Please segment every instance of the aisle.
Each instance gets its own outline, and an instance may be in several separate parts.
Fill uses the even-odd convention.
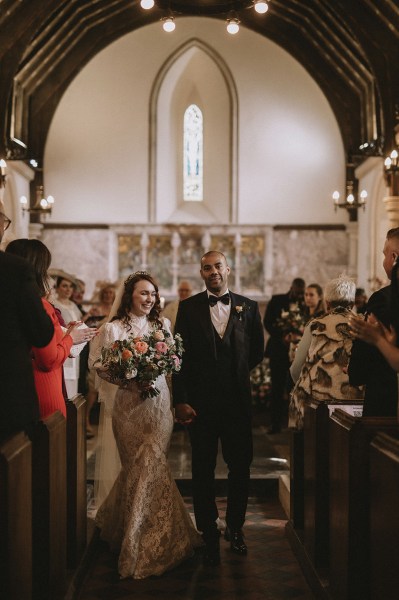
[[[117,575],[117,556],[111,554],[104,543],[99,541],[93,567],[87,576],[79,600],[125,600],[135,598],[139,600],[152,600],[159,597],[163,599],[206,600],[216,599],[235,600],[283,600],[287,599],[311,600],[313,597],[292,552],[284,532],[286,518],[277,499],[273,497],[260,500],[250,499],[245,530],[247,544],[249,549],[248,556],[240,557],[233,554],[224,540],[221,541],[221,565],[217,567],[203,567],[200,552],[177,568],[159,577],[154,577],[144,580],[127,580],[119,581]],[[223,517],[225,509],[225,499],[218,499],[219,511]],[[186,498],[187,505],[191,512],[191,500]]]
[[[105,544],[100,541],[95,545],[96,553],[90,570],[81,589],[79,600],[122,600],[134,598],[138,600],[152,600],[158,596],[166,599],[203,600],[219,599],[232,600],[284,600],[288,599],[311,600],[313,597],[292,552],[284,531],[287,518],[278,500],[278,475],[289,473],[288,456],[288,434],[283,432],[277,436],[267,436],[265,424],[258,422],[253,431],[254,439],[254,459],[251,471],[251,496],[248,508],[245,533],[249,551],[247,557],[239,557],[231,553],[227,542],[221,539],[221,566],[212,568],[203,566],[200,552],[174,570],[158,578],[120,581],[117,574],[117,556],[112,555]],[[169,455],[171,470],[191,513],[191,471],[190,448],[187,432],[177,428],[172,437]],[[227,476],[226,467],[220,455],[216,471],[219,510],[220,516],[224,517]],[[97,440],[92,440],[88,445],[88,472],[93,471],[93,457]]]

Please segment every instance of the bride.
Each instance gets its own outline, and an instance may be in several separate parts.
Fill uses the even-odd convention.
[[[144,578],[153,575],[160,575],[193,554],[193,548],[202,545],[202,539],[194,526],[170,472],[166,456],[173,428],[173,416],[171,410],[169,391],[165,376],[159,376],[155,384],[161,394],[143,401],[140,394],[146,387],[132,380],[127,388],[117,388],[112,415],[112,427],[121,463],[121,470],[110,492],[97,512],[96,523],[101,531],[101,538],[108,542],[112,550],[119,552],[118,570],[121,577]],[[100,377],[107,379],[107,374],[100,367],[101,348],[131,336],[139,337],[161,327],[169,329],[168,321],[160,319],[160,302],[157,285],[147,272],[136,272],[125,281],[122,296],[114,318],[102,327],[90,352],[89,364],[95,368]]]

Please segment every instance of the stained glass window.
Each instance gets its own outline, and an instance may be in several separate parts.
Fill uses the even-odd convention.
[[[203,115],[198,105],[192,104],[186,110],[184,114],[184,135],[183,170],[183,196],[185,201],[203,201]]]

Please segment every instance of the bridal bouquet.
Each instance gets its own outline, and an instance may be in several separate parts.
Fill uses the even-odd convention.
[[[108,381],[126,388],[130,381],[135,380],[139,383],[149,384],[141,393],[142,399],[153,398],[161,393],[155,386],[155,380],[161,375],[167,375],[179,372],[181,368],[181,358],[184,350],[181,336],[177,334],[173,337],[166,329],[155,329],[148,334],[140,337],[130,337],[124,340],[117,340],[109,347],[103,347],[101,351],[101,369],[106,372]]]

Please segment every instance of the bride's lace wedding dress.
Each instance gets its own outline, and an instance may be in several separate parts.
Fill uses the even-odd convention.
[[[112,550],[119,552],[118,570],[121,577],[145,578],[151,575],[159,575],[172,568],[191,555],[195,547],[202,545],[202,539],[194,526],[171,474],[166,456],[173,428],[173,418],[171,410],[169,391],[165,377],[161,376],[155,381],[160,394],[154,398],[142,400],[136,384],[130,384],[130,389],[118,388],[115,397],[112,419],[112,426],[121,461],[121,470],[109,494],[97,512],[96,523],[101,530],[101,538],[108,542]],[[138,337],[149,332],[151,326],[146,317],[136,317],[132,315],[130,332],[120,320],[103,325],[95,345],[98,359],[101,353],[101,347],[111,345],[113,341],[131,336]],[[91,352],[91,363],[96,359]]]

